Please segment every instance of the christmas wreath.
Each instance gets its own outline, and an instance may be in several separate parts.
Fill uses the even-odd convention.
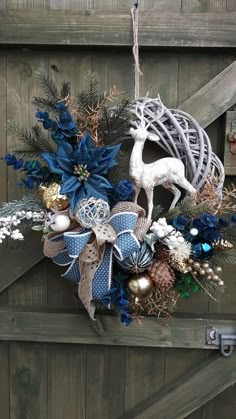
[[[78,295],[93,320],[97,302],[119,313],[121,321],[128,325],[135,318],[145,315],[166,316],[173,311],[178,299],[190,297],[193,293],[204,292],[213,298],[225,288],[221,275],[223,263],[235,263],[236,219],[236,187],[223,188],[224,172],[219,159],[211,151],[210,142],[206,134],[191,116],[165,107],[159,99],[142,98],[132,102],[127,99],[120,99],[120,92],[114,87],[106,94],[100,93],[98,76],[88,73],[85,89],[73,99],[69,83],[63,83],[60,91],[45,71],[41,70],[36,74],[46,97],[33,97],[33,104],[36,108],[37,124],[29,131],[8,120],[7,128],[23,146],[2,158],[6,165],[22,173],[23,177],[18,185],[29,191],[21,199],[2,204],[0,208],[0,244],[6,238],[24,240],[20,226],[25,225],[43,234],[45,255],[64,268],[63,277],[78,284]],[[143,164],[142,153],[146,139],[157,142],[170,156],[149,164]],[[170,210],[165,210],[158,205],[153,205],[153,189],[160,184],[175,195]],[[136,202],[141,188],[145,188],[148,204],[148,213]],[[127,137],[134,139],[134,145],[131,155],[121,145]],[[188,192],[182,201],[179,187]],[[129,163],[129,176],[123,177]]]

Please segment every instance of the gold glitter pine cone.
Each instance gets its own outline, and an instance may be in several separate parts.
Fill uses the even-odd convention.
[[[168,249],[167,248],[167,247],[160,243],[156,243],[154,247],[155,247],[155,251],[154,256],[159,261],[163,261],[169,262],[169,261],[171,257]]]
[[[175,277],[174,272],[171,268],[167,262],[159,261],[154,261],[150,268],[148,270],[150,276],[153,280],[156,286],[162,291],[166,291],[170,290],[173,286]]]
[[[228,241],[223,239],[218,239],[220,240],[214,241],[213,246],[214,249],[219,250],[228,250],[233,248],[233,244]]]
[[[58,211],[65,210],[69,205],[69,200],[67,196],[65,195],[60,194],[60,190],[61,186],[59,183],[54,182],[48,185],[40,185],[38,190],[38,194],[39,196],[42,200],[47,209],[53,209]]]

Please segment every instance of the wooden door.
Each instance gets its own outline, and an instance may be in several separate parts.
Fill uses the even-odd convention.
[[[112,316],[100,315],[96,322],[90,322],[76,296],[76,289],[74,285],[60,278],[62,270],[43,258],[40,237],[34,232],[24,244],[12,243],[0,248],[0,419],[104,419],[108,418],[211,419],[235,419],[235,396],[236,366],[235,352],[230,358],[220,357],[218,345],[208,345],[206,336],[209,326],[219,330],[235,330],[236,283],[234,266],[225,266],[226,291],[218,304],[201,294],[180,302],[176,315],[168,326],[155,319],[144,319],[141,324],[124,327]],[[107,0],[84,1],[60,0],[0,0],[0,155],[15,148],[14,137],[5,133],[4,126],[8,118],[29,128],[34,121],[34,111],[30,103],[31,97],[38,94],[39,88],[32,74],[42,66],[59,82],[68,79],[72,81],[72,93],[78,91],[88,70],[96,71],[100,76],[104,90],[114,85],[133,96],[134,77],[131,46],[132,40],[130,12],[133,1]],[[225,112],[236,104],[236,32],[235,28],[236,4],[231,0],[144,0],[140,2],[140,58],[143,75],[141,79],[141,96],[148,92],[154,97],[160,94],[163,102],[170,107],[178,107],[190,113],[207,129],[216,153],[222,158],[224,149]],[[1,190],[0,197],[2,201],[16,198],[21,192],[16,186],[17,178],[16,173],[0,165]],[[158,201],[170,198],[159,193],[157,197]],[[147,154],[153,151],[147,148]]]

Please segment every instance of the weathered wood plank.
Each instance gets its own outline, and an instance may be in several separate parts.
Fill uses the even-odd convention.
[[[9,406],[10,402],[9,381],[9,346],[8,342],[0,342],[0,390],[1,388],[0,395],[1,417],[1,419],[9,419],[10,417],[9,415],[10,411]]]
[[[49,45],[103,45],[126,46],[132,45],[132,29],[130,11],[101,11],[89,10],[85,11],[63,10],[38,10],[2,10],[0,17],[0,44]],[[236,47],[235,12],[227,13],[193,13],[163,12],[150,10],[141,12],[139,22],[139,46],[145,46],[212,47]]]
[[[1,259],[1,265],[0,288],[0,293],[7,288],[20,277],[32,267],[43,259],[42,244],[39,237],[35,236],[32,233],[31,239],[27,240],[23,243],[20,243],[20,247],[12,249],[5,248],[1,249],[0,255]],[[14,260],[14,263],[10,262]]]
[[[86,346],[49,344],[48,347],[48,419],[85,419],[86,371]]]
[[[86,419],[102,418],[103,419],[116,418],[121,416],[124,412],[125,374],[125,361],[126,349],[122,347],[103,347],[91,346],[87,348],[87,364],[86,395]]]
[[[96,321],[90,321],[86,313],[78,314],[28,312],[17,311],[13,309],[6,309],[0,308],[0,340],[14,340],[47,342],[81,343],[96,344],[159,347],[200,348],[217,349],[216,345],[208,347],[205,343],[206,335],[206,328],[209,323],[213,328],[231,327],[235,327],[235,321],[231,320],[216,320],[181,318],[175,318],[169,325],[164,325],[162,321],[155,318],[143,318],[141,325],[135,324],[128,328],[121,324],[117,317],[106,315],[98,315]]]
[[[10,403],[10,418],[13,419],[25,418],[40,419],[47,419],[47,367],[47,349],[45,344],[38,345],[27,342],[21,343],[12,342],[10,345],[10,390],[11,394]]]
[[[232,131],[236,132],[236,111],[230,111],[226,113],[225,139],[224,156],[224,166],[226,175],[230,175],[231,176],[236,175],[236,159],[235,149],[235,145],[234,141],[233,143],[229,141],[229,135]]]
[[[139,403],[152,395],[164,385],[165,369],[165,354],[166,350],[163,348],[138,348],[129,347],[127,350],[126,360],[125,395],[125,410],[131,409]]]
[[[213,398],[232,385],[236,380],[236,351],[230,358],[226,358],[218,356],[209,357],[191,371],[184,375],[165,387],[153,396],[141,403],[132,410],[124,415],[121,419],[154,419],[158,417],[162,419],[182,419]]]
[[[230,65],[217,76],[198,91],[180,106],[180,109],[192,115],[199,123],[203,127],[205,127],[215,120],[233,105],[236,103],[236,61],[235,61]]]

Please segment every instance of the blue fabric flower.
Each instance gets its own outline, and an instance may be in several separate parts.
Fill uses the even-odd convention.
[[[24,164],[22,169],[25,173],[25,178],[21,179],[21,180],[18,184],[19,186],[23,186],[29,189],[34,189],[32,188],[37,187],[42,183],[43,183],[47,181],[50,175],[50,173],[47,167],[42,166],[40,162],[36,160],[27,160]]]
[[[45,152],[41,153],[41,156],[47,163],[51,172],[61,177],[61,193],[68,195],[72,212],[77,204],[82,198],[89,198],[91,197],[100,198],[108,201],[108,193],[112,190],[112,186],[108,180],[104,177],[112,167],[117,164],[115,158],[120,148],[120,145],[99,147],[96,147],[88,130],[78,145],[73,148],[72,145],[64,141],[58,144],[57,151],[53,154]]]
[[[118,189],[119,193],[119,200],[123,201],[127,201],[131,199],[132,199],[133,189],[133,185],[131,181],[129,180],[121,180],[119,183]]]
[[[231,217],[231,220],[234,224],[236,221],[236,214],[233,214]]]
[[[48,112],[37,111],[36,114],[38,121],[43,123],[44,128],[51,131],[51,136],[54,141],[59,142],[72,137],[76,135],[78,131],[78,128],[76,122],[74,122],[72,116],[68,110],[66,105],[62,102],[55,105],[55,107],[59,112],[59,120],[56,122],[50,118]]]
[[[127,326],[132,323],[133,319],[132,315],[129,313],[128,308],[129,302],[127,293],[124,286],[125,281],[128,277],[128,275],[124,273],[118,272],[113,276],[113,282],[115,286],[111,288],[107,294],[103,297],[102,301],[101,301],[104,305],[109,306],[112,304],[120,315],[120,319],[122,323],[123,323]]]
[[[189,221],[188,217],[181,215],[179,215],[171,220],[170,223],[175,229],[181,231],[185,231],[189,223]]]
[[[218,220],[216,216],[212,214],[203,213],[200,217],[200,222],[205,226],[212,228],[217,226]]]
[[[13,166],[14,170],[18,170],[22,168],[23,164],[23,159],[21,159],[17,160],[16,156],[13,154],[6,154],[6,155],[3,159],[5,162],[7,166]]]

